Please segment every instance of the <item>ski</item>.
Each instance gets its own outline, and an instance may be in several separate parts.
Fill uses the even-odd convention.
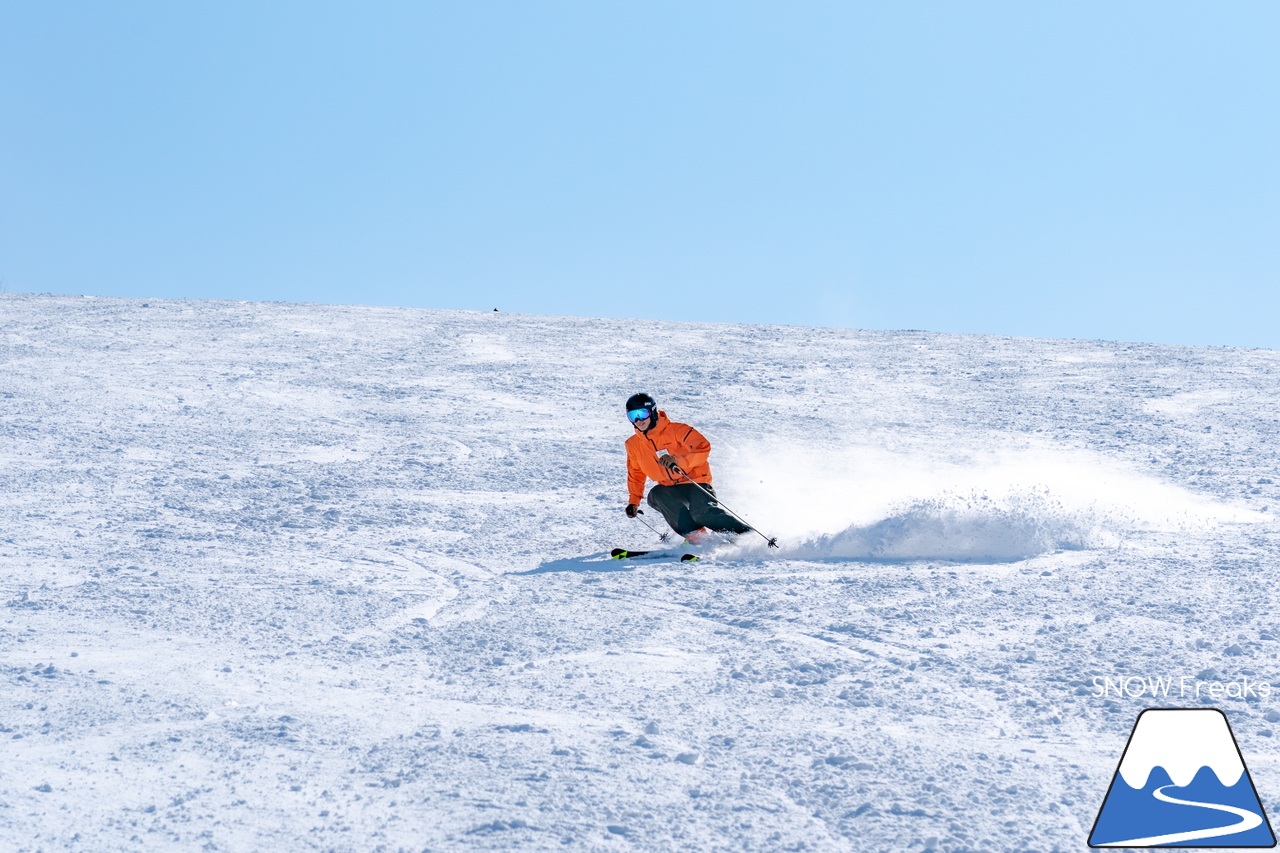
[[[635,551],[618,548],[611,550],[611,558],[619,560],[649,556],[655,558],[669,556],[675,556],[675,554],[667,551]],[[681,554],[679,558],[681,562],[694,562],[699,559],[695,554]]]

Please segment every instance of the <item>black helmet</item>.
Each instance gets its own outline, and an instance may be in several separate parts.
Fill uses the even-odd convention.
[[[625,407],[629,419],[633,424],[648,417],[650,419],[649,428],[655,425],[656,403],[650,395],[643,393],[637,393],[628,398]],[[647,412],[644,418],[633,414],[642,411]]]

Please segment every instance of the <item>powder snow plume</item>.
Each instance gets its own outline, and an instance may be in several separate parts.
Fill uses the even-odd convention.
[[[1061,503],[1041,493],[1010,494],[998,500],[975,494],[964,496],[948,495],[914,502],[891,513],[888,517],[868,525],[852,525],[839,532],[806,539],[784,550],[784,557],[804,558],[995,560],[1019,560],[1056,550],[1079,550],[1113,545],[1118,539],[1099,514],[1086,511],[1067,511]]]
[[[743,516],[780,541],[779,556],[800,559],[841,558],[855,559],[1020,560],[1055,551],[1115,547],[1129,532],[1144,530],[1203,530],[1224,521],[1257,521],[1263,516],[1221,503],[1088,452],[1040,448],[966,450],[948,447],[944,453],[932,447],[908,455],[861,447],[820,453],[790,452],[785,459],[747,447],[726,453],[725,471],[742,482],[718,491],[726,501],[738,501]],[[763,541],[741,544],[750,552]]]

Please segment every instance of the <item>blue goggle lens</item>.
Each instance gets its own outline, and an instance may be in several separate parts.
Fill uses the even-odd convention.
[[[629,419],[632,423],[636,423],[642,420],[649,418],[651,414],[650,410],[646,408],[640,408],[642,409],[629,410],[627,414]]]

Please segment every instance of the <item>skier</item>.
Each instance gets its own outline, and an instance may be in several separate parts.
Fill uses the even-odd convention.
[[[649,506],[661,513],[673,530],[679,535],[696,540],[702,530],[739,534],[753,530],[723,510],[715,501],[708,458],[711,448],[710,442],[692,426],[669,420],[665,412],[657,410],[655,401],[648,394],[638,393],[628,398],[625,409],[636,433],[626,441],[629,500],[624,511],[629,518],[636,517],[647,479],[656,481],[647,498]]]

